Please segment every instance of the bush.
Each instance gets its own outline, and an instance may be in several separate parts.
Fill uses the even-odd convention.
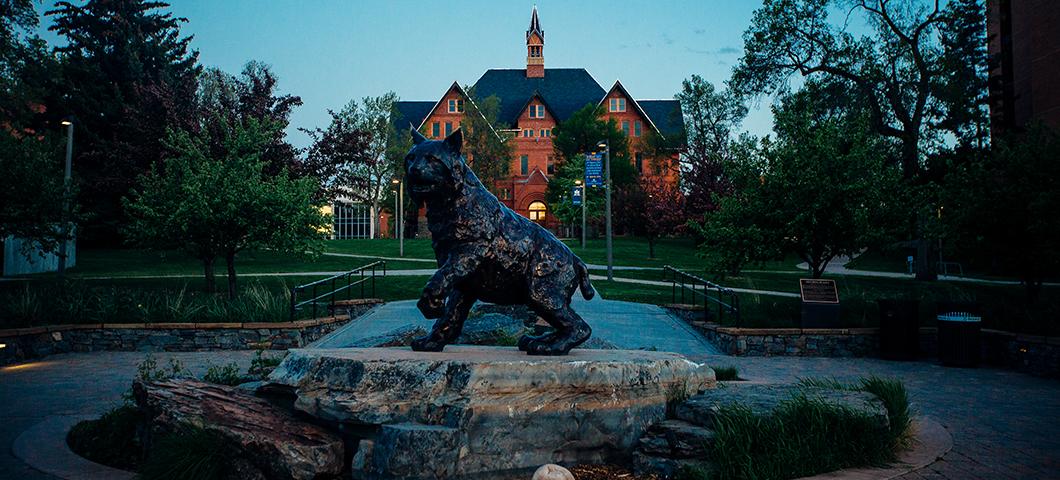
[[[716,376],[716,381],[733,381],[740,380],[738,374],[738,370],[736,366],[721,367],[719,366],[713,366],[711,367],[714,371]]]
[[[282,361],[287,352],[279,356],[265,356],[265,349],[259,349],[252,360],[248,372],[249,375],[259,380],[265,380],[268,376]]]
[[[234,362],[222,366],[214,365],[209,366],[203,378],[205,382],[231,386],[235,386],[248,381],[248,378],[241,373],[241,368]]]
[[[126,470],[136,470],[141,462],[142,446],[138,434],[138,426],[142,420],[142,415],[137,407],[126,405],[114,409],[102,415],[99,419],[83,421],[75,425],[67,435],[67,441],[72,451],[85,458],[104,465]]]
[[[152,447],[150,456],[143,462],[138,478],[145,480],[169,480],[173,479],[192,480],[210,480],[222,478],[228,460],[222,439],[216,435],[200,428],[188,426],[185,431],[160,436]]]

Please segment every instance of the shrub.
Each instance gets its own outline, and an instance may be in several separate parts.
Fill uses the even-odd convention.
[[[241,372],[241,370],[235,362],[230,363],[222,366],[214,365],[209,366],[203,378],[205,382],[231,386],[236,386],[249,380]]]
[[[247,372],[250,376],[260,380],[265,380],[268,376],[282,361],[287,352],[279,356],[265,356],[265,349],[258,349]]]
[[[187,426],[185,430],[159,437],[151,449],[151,453],[143,463],[138,478],[145,480],[168,480],[172,479],[193,480],[210,480],[222,478],[228,460],[222,439],[216,435],[200,428]]]
[[[103,414],[99,419],[83,421],[75,425],[67,435],[67,441],[72,451],[85,458],[104,465],[127,470],[136,470],[141,462],[142,447],[138,434],[138,426],[142,420],[142,415],[137,407],[125,405]]]
[[[740,379],[738,375],[738,370],[736,366],[720,367],[722,366],[713,366],[711,367],[714,371],[716,376],[716,381],[735,381]]]

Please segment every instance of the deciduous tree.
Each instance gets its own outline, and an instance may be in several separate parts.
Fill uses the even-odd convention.
[[[509,176],[509,168],[515,152],[515,144],[512,140],[512,134],[506,131],[507,125],[499,122],[497,118],[501,101],[494,95],[484,98],[476,98],[472,88],[467,88],[468,100],[465,104],[465,113],[460,125],[464,141],[464,152],[472,169],[490,191],[496,193],[496,183]]]

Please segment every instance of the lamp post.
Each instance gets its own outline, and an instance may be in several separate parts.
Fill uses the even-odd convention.
[[[612,224],[611,201],[612,180],[610,174],[610,162],[609,139],[604,139],[597,143],[597,148],[603,148],[605,152],[604,162],[605,204],[606,255],[607,257],[607,277],[608,281],[613,281],[613,262],[612,239]]]
[[[64,171],[64,195],[61,216],[61,230],[62,234],[59,247],[57,272],[61,277],[65,272],[66,266],[68,238],[70,233],[68,218],[70,189],[71,179],[74,119],[73,115],[62,119],[61,124],[67,127],[67,140]]]
[[[586,206],[587,200],[585,186],[582,180],[576,178],[575,185],[580,189],[581,195],[582,216],[581,227],[581,248],[584,250],[586,243]]]
[[[402,257],[404,252],[403,245],[403,241],[404,237],[403,232],[403,182],[400,178],[392,179],[392,183],[396,185],[397,190],[397,194],[395,198],[395,212],[397,216],[395,223],[397,236],[399,240],[399,256]]]

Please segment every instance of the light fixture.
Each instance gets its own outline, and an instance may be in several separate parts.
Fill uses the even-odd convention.
[[[396,185],[399,184],[400,184],[400,180],[395,178],[394,180],[393,178],[391,183]]]
[[[575,185],[578,186],[582,185],[582,183],[583,183],[581,179],[576,179],[574,182]]]
[[[601,140],[596,146],[597,146],[597,148],[603,149],[607,148],[607,144],[605,140]]]
[[[6,348],[7,346],[6,344],[2,343],[0,343],[0,349]]]
[[[62,118],[60,123],[64,126],[69,126],[74,124],[75,118],[72,114]]]

